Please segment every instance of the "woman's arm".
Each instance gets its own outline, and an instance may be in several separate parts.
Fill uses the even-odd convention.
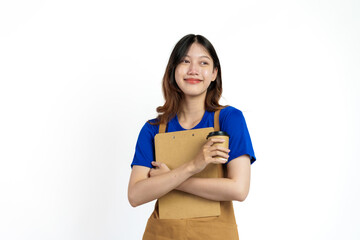
[[[218,201],[232,201],[230,200],[244,201],[248,195],[250,184],[250,157],[247,155],[243,155],[229,162],[227,166],[228,175],[227,178],[190,178],[177,187],[176,189],[202,197],[208,199]]]
[[[175,188],[180,184],[190,177],[195,173],[194,169],[189,162],[188,164],[183,165],[176,169],[172,171],[168,171],[155,177],[149,177],[150,172],[151,168],[140,166],[133,166],[130,178],[128,189],[128,198],[131,205],[135,207],[159,198]]]
[[[186,163],[177,168],[170,171],[166,165],[162,163],[154,163],[155,169],[151,169],[147,167],[139,166],[133,166],[129,182],[128,191],[128,198],[131,205],[135,207],[148,202],[159,198],[177,187],[191,176],[201,171],[209,164],[217,163],[220,164],[226,162],[228,155],[228,149],[212,144],[217,143],[224,142],[224,139],[210,139],[203,147],[202,149],[193,160]],[[222,158],[214,157],[216,156],[221,156]]]

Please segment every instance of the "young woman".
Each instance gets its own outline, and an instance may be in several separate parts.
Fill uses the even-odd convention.
[[[219,60],[215,50],[211,43],[204,36],[191,34],[184,37],[177,43],[172,52],[163,79],[163,90],[165,101],[164,105],[157,108],[158,117],[147,122],[140,131],[134,156],[128,190],[128,196],[130,204],[135,207],[161,197],[174,189],[196,195],[209,200],[220,201],[221,214],[217,217],[211,217],[184,219],[159,219],[157,203],[155,209],[148,222],[143,239],[239,239],[232,204],[233,200],[244,201],[248,194],[250,183],[250,165],[255,161],[255,157],[249,133],[242,112],[234,107],[229,106],[223,107],[219,103],[222,91],[221,69]],[[195,158],[174,169],[169,169],[165,163],[155,162],[154,137],[159,131],[159,124],[167,124],[167,132],[171,132],[210,127],[214,127],[214,112],[221,109],[219,119],[220,129],[230,134],[229,150],[213,144],[224,140],[218,139],[210,140],[204,145]],[[224,178],[194,178],[193,175],[203,170],[209,164],[223,164],[226,174]]]

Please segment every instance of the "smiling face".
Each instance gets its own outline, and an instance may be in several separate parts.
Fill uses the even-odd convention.
[[[190,47],[187,53],[181,61],[177,66],[175,70],[175,80],[178,86],[184,94],[185,96],[189,96],[193,97],[198,96],[206,96],[206,92],[211,82],[215,80],[217,76],[217,68],[214,69],[214,64],[212,59],[210,55],[207,51],[202,45],[195,42]]]

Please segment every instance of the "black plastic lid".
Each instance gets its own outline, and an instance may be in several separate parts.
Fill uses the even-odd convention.
[[[207,137],[207,140],[209,137],[218,136],[228,136],[229,138],[229,135],[224,131],[213,131],[215,132],[210,132]]]

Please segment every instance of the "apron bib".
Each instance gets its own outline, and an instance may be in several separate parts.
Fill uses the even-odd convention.
[[[152,214],[148,220],[146,228],[143,236],[143,240],[219,240],[223,239],[230,240],[238,240],[239,238],[234,213],[232,201],[228,201],[220,202],[220,216],[182,219],[159,219],[158,200],[155,205],[155,208]],[[220,109],[214,113],[214,127],[215,131],[220,131],[219,118]],[[159,133],[165,132],[166,124],[161,124],[159,127]],[[226,170],[222,164],[223,167],[220,167],[222,176],[226,176]]]

